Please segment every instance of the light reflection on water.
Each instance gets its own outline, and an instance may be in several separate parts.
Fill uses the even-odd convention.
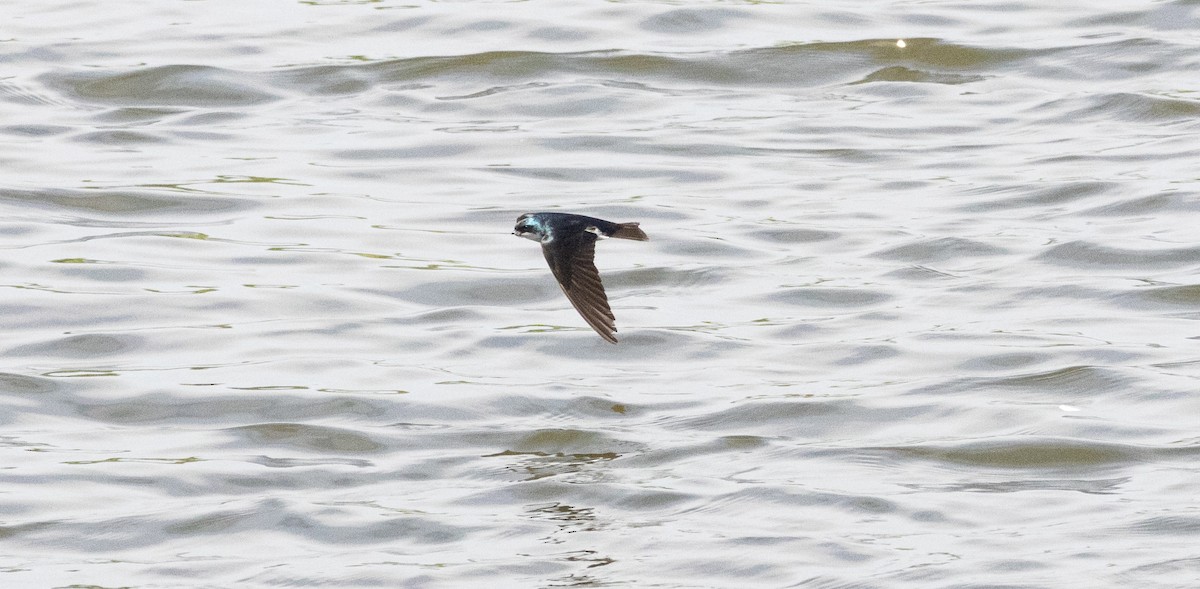
[[[6,332],[0,382],[5,586],[383,585],[425,587],[634,585],[688,587],[1059,585],[1083,577],[1099,586],[1186,587],[1200,564],[1186,537],[1193,529],[1198,306],[1196,101],[1189,73],[1200,67],[1185,26],[1199,10],[1186,1],[1140,7],[876,4],[869,10],[789,5],[299,3],[270,9],[218,1],[161,5],[9,3],[8,77],[0,80],[0,159],[10,173],[0,186],[0,312]],[[536,248],[509,235],[517,214],[555,209],[642,223],[652,242],[604,242],[596,258],[618,318],[620,345],[598,339],[563,299]]]

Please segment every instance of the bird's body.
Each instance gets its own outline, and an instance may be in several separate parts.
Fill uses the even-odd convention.
[[[513,234],[540,242],[545,257],[557,281],[570,302],[590,326],[608,342],[617,343],[614,317],[594,262],[595,244],[598,239],[610,237],[643,241],[649,240],[637,223],[616,223],[592,217],[565,213],[543,212],[521,215],[517,220]]]

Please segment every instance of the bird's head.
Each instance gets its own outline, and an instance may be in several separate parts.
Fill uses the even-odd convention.
[[[541,242],[546,237],[546,230],[542,219],[535,214],[525,214],[518,217],[513,233],[514,235]]]

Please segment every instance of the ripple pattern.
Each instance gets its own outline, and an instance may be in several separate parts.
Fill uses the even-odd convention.
[[[1194,0],[1119,6],[1093,3],[717,3],[175,2],[10,0],[3,5],[5,73],[0,86],[0,347],[0,528],[3,587],[750,587],[1058,587],[1075,578],[1097,587],[1194,587],[1200,356],[1200,196]],[[602,242],[596,256],[621,332],[618,346],[599,340],[564,300],[536,246],[508,234],[519,213],[554,209],[643,224],[649,243]]]

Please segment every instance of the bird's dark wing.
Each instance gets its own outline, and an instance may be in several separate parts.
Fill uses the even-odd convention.
[[[611,310],[594,261],[596,235],[586,232],[581,232],[566,238],[560,238],[543,246],[543,253],[554,275],[568,299],[589,325],[603,338],[611,343],[616,343],[615,317]]]

